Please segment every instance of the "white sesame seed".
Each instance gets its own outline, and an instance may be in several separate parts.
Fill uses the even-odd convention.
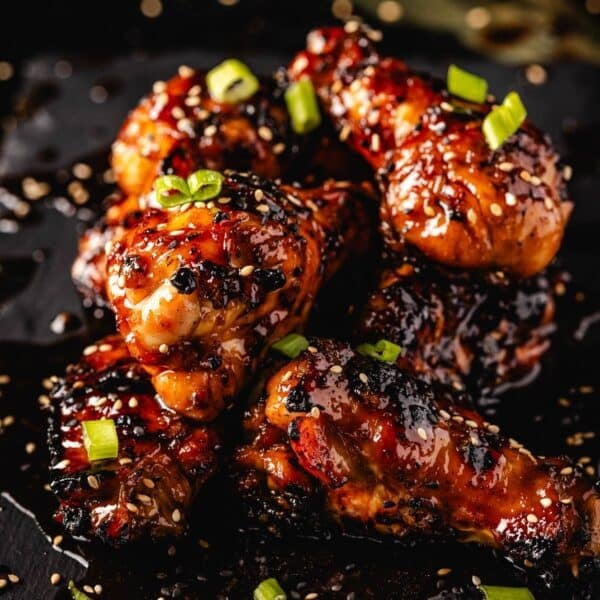
[[[513,163],[506,161],[502,162],[498,165],[499,169],[505,172],[509,172],[513,170],[515,166]]]
[[[347,124],[345,124],[342,128],[339,135],[339,139],[343,142],[347,140],[351,132],[351,127]]]
[[[0,385],[4,385],[9,383],[11,379],[10,380],[10,376],[6,374],[2,374],[1,376],[0,374]]]
[[[560,474],[563,475],[571,475],[573,472],[573,468],[571,467],[566,467],[562,469],[561,468]]]
[[[98,350],[98,347],[95,345],[92,345],[88,346],[84,349],[83,354],[84,356],[88,356],[94,353]]]
[[[268,205],[264,204],[259,204],[256,206],[256,210],[264,214],[269,212],[269,209]]]
[[[122,409],[123,404],[121,399],[117,399],[114,403],[113,405],[113,409],[118,411]]]
[[[439,412],[440,415],[443,419],[448,420],[451,418],[450,414],[446,411],[443,409],[442,408]]]
[[[125,505],[128,511],[133,512],[131,513],[136,513],[138,512],[138,508],[135,504],[128,502]]]
[[[513,193],[507,192],[505,194],[505,201],[508,206],[515,206],[517,203],[517,199],[516,197]]]
[[[259,202],[263,200],[264,198],[264,192],[260,189],[256,189],[254,192],[254,196],[257,201]]]
[[[526,518],[528,522],[533,524],[538,522],[538,518],[535,514],[531,513],[529,514],[528,514]]]
[[[542,181],[541,180],[538,176],[534,175],[532,175],[530,179],[530,183],[535,186],[537,186],[541,185]]]
[[[53,538],[52,543],[54,546],[58,546],[62,543],[63,539],[64,539],[62,535],[57,535]]]
[[[158,349],[160,353],[165,354],[169,352],[169,348],[167,344],[163,343],[162,345],[161,343]]]
[[[57,470],[62,470],[69,466],[70,464],[70,460],[68,459],[63,459],[55,465],[54,466],[53,468]]]
[[[240,275],[245,277],[250,275],[252,274],[254,270],[254,266],[252,265],[248,265],[241,267],[239,271]]]
[[[425,429],[421,427],[420,426],[417,430],[417,433],[420,438],[424,440],[427,440],[427,433]]]
[[[449,161],[456,157],[456,156],[455,152],[449,151],[443,153],[442,157],[445,162]]]
[[[467,218],[470,223],[475,223],[477,219],[477,216],[475,211],[471,208],[469,208],[467,212]]]
[[[310,353],[314,354],[318,352],[317,348],[311,345],[312,346],[308,346],[307,349]]]
[[[359,373],[359,378],[362,383],[367,384],[368,382],[368,376],[364,373],[360,372],[362,373]]]
[[[159,94],[164,93],[167,87],[166,83],[163,81],[156,81],[153,85],[153,91],[155,94]]]
[[[149,489],[153,489],[155,486],[155,484],[153,480],[148,478],[143,478],[142,483],[143,481],[144,486],[148,488]]]
[[[531,181],[531,175],[528,171],[524,170],[521,170],[519,174],[520,178],[524,181],[529,182]]]
[[[146,494],[140,494],[142,493],[138,494],[137,493],[136,497],[141,503],[146,504],[150,504],[152,501],[151,497]]]
[[[552,505],[552,501],[550,498],[546,497],[540,499],[540,504],[545,508],[547,508],[551,506]]]
[[[502,215],[503,213],[502,207],[498,204],[493,202],[490,206],[490,211],[493,215],[498,217]]]
[[[14,584],[15,584],[19,583],[20,579],[17,575],[13,573],[9,573],[8,576],[9,581]]]
[[[334,373],[338,373],[337,374],[341,373],[343,369],[342,368],[340,365],[332,365],[329,370]]]
[[[208,137],[210,137],[214,136],[217,132],[217,126],[215,125],[210,125],[204,129],[204,135]]]
[[[569,165],[565,165],[562,172],[563,177],[567,182],[571,179],[573,174],[573,170],[571,166]]]
[[[179,509],[175,509],[172,513],[172,518],[173,522],[177,523],[180,522],[181,518],[181,513]]]
[[[572,497],[564,497],[559,499],[561,503],[567,505],[571,503],[573,499]]]
[[[97,595],[101,595],[103,590],[103,589],[102,585],[98,584],[97,584],[95,585],[94,586],[94,591]]]
[[[379,151],[381,147],[379,134],[376,133],[372,135],[371,140],[371,150],[374,152],[379,152]]]
[[[275,144],[273,147],[273,154],[278,155],[282,154],[285,150],[286,146],[285,144],[280,142],[280,143]]]
[[[90,488],[95,489],[99,489],[100,485],[98,480],[96,476],[90,474],[87,478],[87,482]]]
[[[489,424],[488,423],[487,430],[491,433],[499,433],[500,429],[497,425]]]
[[[312,407],[310,413],[311,417],[317,419],[320,417],[320,409],[317,407]]]
[[[129,464],[133,462],[131,458],[123,457],[124,458],[120,458],[118,462],[119,462],[120,465],[124,465]]]
[[[448,568],[441,568],[437,570],[436,574],[439,576],[445,576],[451,573],[452,569]]]
[[[31,454],[35,451],[36,447],[36,444],[32,442],[30,442],[25,445],[25,451],[27,454]]]
[[[197,96],[201,94],[202,89],[200,85],[198,83],[188,90],[188,96]]]
[[[0,589],[1,589],[5,588],[8,584],[8,583],[7,579],[0,578]]]
[[[267,127],[266,126],[262,126],[258,128],[258,134],[263,140],[267,141],[271,141],[273,138],[273,134],[271,130]]]
[[[178,73],[180,77],[185,78],[189,78],[193,76],[195,72],[194,69],[193,69],[186,65],[181,65],[178,70]]]
[[[199,106],[201,103],[201,98],[198,96],[189,96],[185,98],[184,103],[186,106],[193,107]]]
[[[131,408],[135,408],[137,407],[139,403],[136,397],[131,397],[128,402],[128,406]]]
[[[61,579],[61,575],[58,573],[53,573],[50,578],[50,581],[52,585],[57,585],[60,583]]]
[[[472,582],[474,586],[479,587],[481,584],[481,580],[477,575],[473,575],[472,578]]]
[[[474,428],[478,427],[478,423],[473,420],[469,419],[465,421],[465,424],[469,427]]]
[[[87,584],[83,586],[83,591],[89,594],[95,593],[93,587],[88,584]]]
[[[545,197],[544,202],[545,208],[550,211],[551,209],[552,211],[554,207],[554,203],[553,200],[549,197]]]
[[[177,120],[179,120],[184,119],[186,114],[184,110],[179,106],[175,106],[171,111],[171,115]]]

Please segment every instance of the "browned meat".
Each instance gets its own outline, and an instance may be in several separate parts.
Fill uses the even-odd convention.
[[[518,563],[533,567],[548,561],[576,561],[581,557],[600,553],[600,500],[591,481],[567,459],[538,457],[512,439],[508,439],[447,388],[431,387],[391,365],[361,356],[343,343],[316,339],[310,349],[278,371],[267,383],[264,403],[248,415],[246,427],[255,436],[250,444],[237,450],[236,460],[245,472],[241,477],[241,489],[251,496],[267,496],[276,507],[271,513],[285,515],[287,520],[305,528],[301,518],[306,502],[324,509],[337,521],[363,525],[368,529],[400,537],[408,535],[455,535],[464,541],[475,541],[501,550]],[[255,488],[266,483],[267,490]]]
[[[558,158],[548,139],[528,121],[496,151],[490,150],[482,132],[482,122],[492,104],[478,105],[462,101],[449,95],[440,83],[413,72],[399,59],[380,57],[368,37],[368,32],[352,23],[349,32],[336,28],[315,30],[309,35],[307,48],[294,59],[289,68],[291,78],[311,77],[324,106],[345,141],[367,159],[378,173],[384,198],[381,207],[382,229],[389,246],[401,251],[405,244],[413,245],[432,260],[460,268],[501,269],[522,277],[536,274],[551,261],[558,250],[572,205],[567,201],[563,177],[557,166]]]
[[[220,200],[200,205],[186,205],[184,209],[150,209],[141,214],[137,224],[127,229],[114,243],[108,257],[108,295],[117,317],[118,327],[134,357],[139,360],[151,375],[154,387],[168,406],[192,418],[207,420],[214,418],[244,387],[270,343],[290,332],[303,327],[320,287],[348,257],[361,251],[368,236],[369,228],[360,190],[346,184],[326,183],[321,187],[303,190],[290,186],[278,186],[253,176],[227,172]]]
[[[550,336],[554,329],[554,304],[552,288],[546,276],[541,274],[528,280],[514,281],[500,273],[483,273],[459,271],[434,264],[410,253],[402,257],[395,255],[382,257],[383,268],[377,289],[372,292],[358,320],[356,340],[374,342],[380,339],[387,339],[401,346],[402,352],[397,363],[399,367],[424,379],[452,385],[458,389],[467,389],[475,397],[494,391],[504,384],[524,378],[538,368],[540,358],[550,346]]]
[[[56,517],[72,534],[97,537],[108,543],[118,545],[145,535],[160,536],[181,534],[185,529],[190,506],[199,489],[216,470],[219,437],[214,426],[204,426],[187,422],[160,406],[145,372],[130,356],[121,338],[110,335],[85,351],[80,363],[69,368],[64,378],[53,389],[48,438],[51,456],[51,487],[60,502]],[[82,420],[114,419],[119,439],[119,458],[90,464],[82,439]]]

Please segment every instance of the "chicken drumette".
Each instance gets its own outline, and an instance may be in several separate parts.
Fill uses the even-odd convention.
[[[524,378],[538,367],[540,358],[550,346],[550,336],[554,330],[554,303],[552,287],[546,275],[540,274],[527,280],[516,282],[501,273],[492,272],[482,273],[455,270],[427,261],[411,252],[401,256],[390,252],[382,260],[383,266],[377,289],[370,293],[367,303],[360,313],[355,333],[358,342],[375,342],[386,339],[402,347],[397,363],[399,367],[429,382],[441,382],[470,392],[474,398],[499,389],[502,384]]]
[[[220,437],[214,426],[194,424],[186,421],[161,406],[144,370],[129,354],[120,336],[110,336],[87,349],[79,364],[70,366],[65,377],[56,384],[53,391],[48,436],[51,458],[51,486],[60,503],[55,517],[73,534],[98,537],[104,541],[118,545],[145,535],[157,536],[182,534],[186,527],[188,510],[199,489],[216,470]],[[82,422],[103,419],[114,419],[119,441],[118,458],[90,463],[83,441]]]
[[[353,21],[346,30],[338,28],[316,30],[309,35],[307,50],[300,53],[290,65],[289,71],[291,78],[311,77],[326,110],[337,127],[343,140],[364,156],[378,173],[383,195],[381,207],[382,230],[390,246],[401,251],[408,242],[434,261],[461,268],[501,269],[522,277],[537,273],[553,259],[559,247],[565,225],[571,210],[557,156],[548,139],[528,121],[496,151],[490,150],[482,131],[482,122],[492,104],[477,105],[450,96],[439,82],[411,71],[399,59],[379,57],[368,36],[369,31],[359,28]]]
[[[186,204],[183,209],[149,209],[139,216],[139,220],[114,241],[108,256],[108,296],[116,314],[118,327],[132,354],[150,373],[156,390],[168,406],[192,418],[211,419],[241,391],[270,343],[289,332],[303,327],[320,287],[349,256],[361,251],[368,235],[368,221],[363,204],[365,199],[357,188],[331,182],[315,189],[303,189],[270,183],[255,176],[227,172],[220,198],[203,205]]]
[[[263,497],[270,513],[300,527],[307,526],[301,516],[325,509],[334,519],[400,537],[408,535],[455,535],[465,541],[476,541],[500,550],[517,562],[530,566],[552,561],[576,561],[581,557],[600,553],[600,500],[591,481],[566,459],[537,457],[517,442],[505,437],[446,387],[432,387],[402,372],[395,366],[361,356],[344,343],[317,339],[302,356],[281,368],[267,383],[264,401],[250,413],[245,425],[253,437],[252,443],[237,450],[236,459],[241,468],[240,488],[253,502]]]

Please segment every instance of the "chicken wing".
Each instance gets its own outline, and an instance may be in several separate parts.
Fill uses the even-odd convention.
[[[286,513],[287,520],[301,526],[302,506],[309,502],[316,511],[319,504],[338,521],[360,525],[402,538],[408,534],[457,536],[464,541],[476,541],[500,550],[518,563],[533,566],[552,561],[575,561],[580,557],[600,553],[600,499],[591,481],[567,459],[536,457],[519,443],[500,434],[498,427],[487,422],[446,387],[432,387],[389,364],[359,355],[344,343],[318,339],[300,357],[281,368],[267,383],[264,403],[250,414],[246,426],[255,436],[251,444],[237,450],[236,459],[246,472],[241,476],[241,489],[250,495],[265,494],[276,507],[270,514]],[[271,491],[252,489],[263,482]]]
[[[189,423],[161,406],[144,370],[133,360],[121,338],[113,335],[86,349],[80,363],[69,368],[66,377],[58,382],[53,390],[48,436],[51,458],[51,487],[60,502],[56,517],[72,534],[97,537],[110,544],[119,545],[145,535],[158,536],[182,534],[186,526],[188,510],[197,492],[217,468],[219,437],[216,427]],[[119,440],[118,458],[91,464],[82,440],[82,420],[114,419]]]
[[[339,130],[341,138],[368,160],[378,174],[383,196],[381,207],[382,230],[389,246],[400,251],[406,244],[413,245],[431,259],[458,268],[502,269],[521,277],[533,275],[550,263],[559,248],[572,205],[567,200],[563,173],[558,167],[558,157],[547,138],[528,121],[496,151],[490,150],[482,131],[482,122],[493,104],[478,105],[450,96],[441,83],[411,71],[400,59],[379,57],[369,37],[369,31],[351,21],[346,30],[338,28],[316,30],[309,35],[307,48],[294,59],[289,68],[290,78],[311,77],[326,110]]]
[[[554,329],[554,302],[552,288],[546,275],[541,274],[527,280],[515,281],[499,273],[477,273],[454,270],[429,262],[411,252],[402,256],[388,254],[382,258],[383,267],[377,289],[371,293],[359,317],[355,334],[356,340],[370,342],[386,339],[401,346],[402,352],[397,363],[399,367],[428,381],[449,384],[458,389],[467,389],[474,398],[492,392],[504,384],[525,378],[537,369],[540,359],[550,346],[550,337]]]
[[[359,189],[346,184],[326,183],[322,187],[306,190],[284,185],[278,186],[252,175],[227,172],[221,196],[216,201],[172,210],[150,209],[141,214],[138,222],[113,243],[108,256],[108,296],[117,317],[117,324],[131,352],[146,368],[157,391],[168,406],[192,418],[210,420],[241,390],[269,344],[276,339],[303,326],[320,287],[350,255],[360,252],[369,234],[368,219]]]

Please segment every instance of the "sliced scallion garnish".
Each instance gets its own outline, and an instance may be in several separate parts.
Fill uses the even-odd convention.
[[[190,175],[186,180],[180,176],[168,175],[158,177],[154,185],[157,202],[163,207],[168,208],[192,202],[206,201],[216,197],[220,194],[224,177],[221,173],[212,170],[202,169]]]
[[[292,83],[285,93],[285,100],[291,119],[292,127],[296,133],[303,134],[310,132],[319,126],[321,122],[321,117],[317,99],[314,88],[311,81],[308,78],[304,78],[299,81]]]
[[[85,448],[90,462],[116,458],[118,455],[119,443],[115,423],[113,419],[101,419],[99,420],[90,420],[82,422],[83,438]]]
[[[536,600],[528,588],[524,588],[506,587],[481,585],[478,589],[481,590],[486,600]]]
[[[359,345],[356,349],[360,354],[385,362],[394,363],[397,359],[401,352],[401,347],[385,339],[381,339],[375,345],[367,343]]]
[[[254,600],[286,600],[288,597],[275,578],[269,578],[260,583],[258,587],[254,591],[253,596]]]
[[[290,358],[295,358],[308,348],[309,344],[307,339],[302,335],[295,333],[291,333],[272,344],[272,348]]]
[[[492,150],[496,150],[512,135],[516,133],[528,114],[519,96],[516,92],[510,92],[505,98],[502,105],[493,108],[483,121],[482,129],[488,144]]]
[[[91,598],[86,594],[78,589],[75,585],[74,581],[70,580],[68,584],[68,589],[71,594],[73,600],[91,600]]]
[[[211,97],[218,102],[236,103],[250,98],[259,88],[259,82],[248,66],[236,59],[228,59],[212,69],[207,73],[206,78],[207,87]]]
[[[484,102],[487,94],[487,81],[476,75],[462,69],[453,64],[448,67],[447,78],[447,87],[450,94],[469,101],[479,103]]]

